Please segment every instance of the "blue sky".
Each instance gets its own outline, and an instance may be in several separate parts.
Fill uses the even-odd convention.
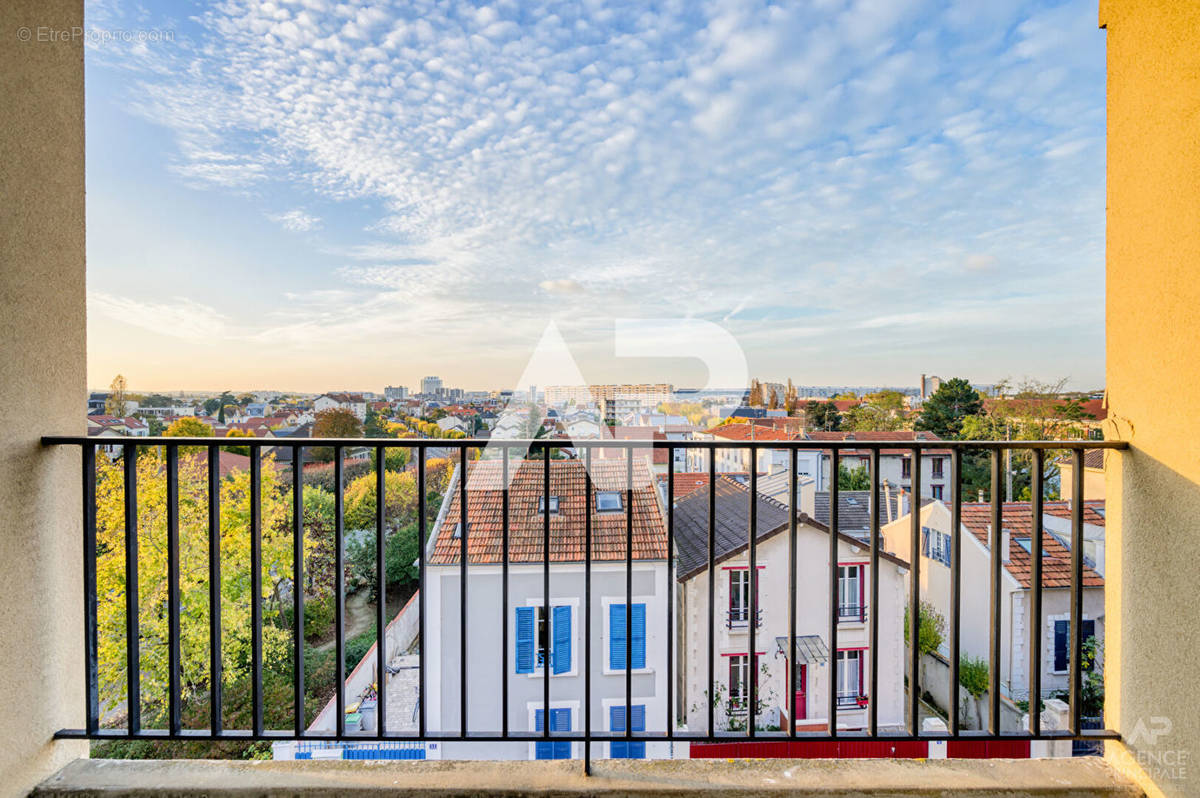
[[[734,335],[756,376],[815,384],[914,384],[921,372],[974,379],[1068,376],[1081,389],[1103,382],[1104,33],[1096,28],[1096,3],[903,0],[804,0],[775,4],[752,2],[407,3],[298,2],[200,4],[87,2],[88,25],[97,29],[170,31],[170,41],[93,41],[87,52],[89,383],[98,387],[122,371],[135,389],[380,389],[435,373],[464,388],[513,386],[550,321],[556,324],[585,378],[703,384],[709,376],[697,359],[614,356],[614,320],[687,318],[715,323]]]

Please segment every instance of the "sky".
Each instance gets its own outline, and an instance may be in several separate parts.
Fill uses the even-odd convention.
[[[133,390],[377,390],[433,374],[466,389],[521,387],[540,342],[562,342],[570,372],[591,382],[664,381],[683,386],[741,387],[707,359],[707,349],[735,342],[752,377],[819,385],[916,385],[921,372],[988,383],[1004,377],[1068,378],[1079,390],[1103,387],[1104,43],[1094,0],[1060,2],[893,0],[789,0],[785,2],[412,2],[141,3],[87,1],[87,125],[89,385],[100,388],[121,372]],[[641,346],[621,345],[621,330],[643,329]]]

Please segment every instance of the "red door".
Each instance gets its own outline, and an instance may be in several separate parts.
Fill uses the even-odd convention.
[[[800,664],[797,676],[797,689],[795,694],[794,707],[794,720],[798,721],[806,719],[806,665]]]

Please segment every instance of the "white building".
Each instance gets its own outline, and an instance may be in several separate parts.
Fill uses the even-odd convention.
[[[365,421],[367,405],[365,399],[361,394],[339,393],[326,393],[316,398],[313,403],[314,414],[332,409],[341,409],[348,410],[356,415],[360,421]]]
[[[1000,681],[1004,698],[1028,698],[1029,682],[1030,601],[1033,519],[1030,502],[1003,503],[1001,612],[1002,618]],[[1047,500],[1044,505],[1041,656],[1043,696],[1068,688],[1070,563],[1070,503]],[[960,651],[970,657],[989,659],[990,568],[991,504],[975,502],[962,504],[961,627]],[[934,501],[922,507],[922,558],[920,572],[921,597],[948,619],[950,607],[951,512],[945,504]],[[1085,555],[1083,587],[1083,639],[1093,636],[1102,644],[1104,637],[1104,580]],[[910,556],[911,518],[907,515],[883,527],[886,548],[904,559]],[[1085,521],[1092,538],[1104,531],[1104,502],[1085,502]]]
[[[408,388],[404,386],[386,386],[384,393],[385,400],[391,402],[402,401],[408,398]]]
[[[427,376],[422,378],[421,383],[421,394],[428,396],[435,396],[439,395],[443,387],[443,382],[441,378],[437,376]]]
[[[502,587],[501,462],[486,459],[469,465],[468,495],[467,700],[469,730],[497,731],[502,726],[501,680],[508,684],[508,721],[510,732],[538,732],[544,719],[544,679],[551,678],[550,724],[553,731],[579,731],[584,728],[585,618],[588,607],[584,567],[585,513],[592,515],[591,624],[591,726],[594,731],[623,730],[626,701],[626,651],[632,659],[632,694],[628,697],[633,731],[663,731],[667,725],[666,682],[667,609],[669,597],[665,518],[645,466],[635,462],[633,498],[635,520],[631,602],[626,596],[626,464],[608,460],[592,464],[592,491],[588,491],[581,460],[552,461],[549,504],[552,546],[549,618],[543,614],[543,461],[511,461],[508,604],[505,615]],[[426,591],[426,661],[434,668],[428,678],[427,724],[431,732],[452,734],[460,730],[460,577],[459,472],[455,472],[427,548]],[[564,740],[547,742],[443,742],[441,758],[521,759],[581,757],[583,743]],[[668,742],[595,743],[591,752],[595,758],[669,757],[672,749]],[[507,648],[502,636],[507,627]]]
[[[788,658],[789,514],[787,506],[760,494],[757,498],[757,600],[755,608],[755,658],[750,657],[751,593],[748,546],[750,490],[743,482],[722,475],[716,485],[715,639],[713,664],[716,731],[745,728],[750,672],[757,672],[757,727],[786,729],[793,719],[799,731],[823,731],[829,727],[829,690],[836,690],[838,729],[862,729],[868,725],[869,701],[877,701],[879,727],[900,727],[904,722],[903,617],[907,563],[891,554],[881,554],[879,561],[879,607],[870,607],[870,556],[867,544],[847,534],[839,534],[839,619],[837,649],[829,651],[829,528],[801,512],[797,524],[796,651]],[[679,614],[684,626],[679,662],[686,684],[680,706],[690,731],[707,731],[708,671],[708,487],[701,487],[675,503],[675,540],[678,548]],[[871,696],[869,613],[878,615],[878,692]],[[791,670],[796,667],[796,692],[791,695]]]

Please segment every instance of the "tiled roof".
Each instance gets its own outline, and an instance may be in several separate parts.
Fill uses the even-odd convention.
[[[620,490],[624,502],[627,468],[623,461],[594,460],[589,473],[581,460],[551,460],[550,495],[558,497],[558,513],[551,513],[551,562],[582,562],[585,557],[585,513],[592,509],[592,560],[597,561],[623,561],[626,557],[626,511],[595,513],[595,500],[587,495],[587,479],[590,472],[593,498],[597,491]],[[502,555],[502,463],[489,459],[468,464],[468,563],[499,563]],[[543,516],[538,511],[538,500],[544,495],[543,474],[544,463],[540,460],[514,460],[510,462],[509,515],[509,554],[512,563],[538,563],[543,561]],[[666,525],[648,468],[640,458],[634,458],[633,503],[633,560],[667,559]],[[434,564],[458,564],[461,540],[453,535],[460,516],[458,482],[454,483],[449,495],[449,504],[429,563]]]
[[[710,429],[708,433],[715,437],[730,440],[754,440],[769,441],[773,440],[784,441],[793,440],[793,434],[784,429],[780,429],[749,423],[729,423]]]
[[[714,563],[730,558],[748,547],[750,490],[747,485],[726,475],[719,475],[715,487],[716,503],[714,518]],[[708,524],[709,490],[697,490],[675,504],[675,538],[677,557],[677,578],[682,581],[707,568],[708,554]],[[760,542],[788,528],[789,512],[785,505],[759,493],[757,497],[756,538]],[[827,532],[828,526],[801,513],[797,517],[797,521]],[[908,564],[892,555],[881,552],[881,557],[902,566]],[[862,544],[851,536],[841,533],[844,539]]]
[[[1002,526],[1010,531],[1009,552],[1010,560],[1004,566],[1023,588],[1031,588],[1031,553],[1024,550],[1015,540],[1019,537],[1033,537],[1033,516],[1030,502],[1012,502],[1002,504]],[[1069,588],[1071,583],[1071,555],[1069,549],[1054,535],[1043,529],[1043,586],[1047,588]],[[964,525],[987,547],[991,517],[991,504],[987,502],[962,503],[962,517]],[[1104,525],[1103,502],[1084,502],[1084,521],[1089,524]],[[1070,517],[1070,502],[1044,502],[1046,513],[1058,517]],[[1090,567],[1085,564],[1083,568],[1083,586],[1088,587],[1103,587],[1104,579]]]
[[[342,404],[351,403],[364,403],[365,400],[361,394],[337,393],[328,393],[322,395],[334,401]]]
[[[795,440],[832,441],[939,441],[943,439],[935,433],[927,431],[898,430],[896,431],[812,431],[795,436]],[[882,449],[880,454],[891,455],[911,454],[911,449]],[[950,455],[950,449],[923,449],[923,455]],[[861,450],[842,450],[843,455],[864,455],[870,452],[866,449]]]

